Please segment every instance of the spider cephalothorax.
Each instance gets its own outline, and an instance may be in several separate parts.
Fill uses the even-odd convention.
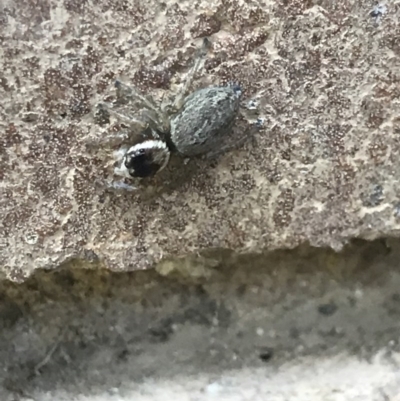
[[[193,157],[202,155],[213,156],[223,152],[232,147],[228,139],[238,113],[242,91],[238,84],[230,84],[223,86],[213,86],[197,90],[187,96],[188,89],[195,74],[199,69],[211,43],[205,39],[193,67],[189,73],[185,83],[172,104],[159,109],[154,101],[148,96],[141,95],[137,90],[117,81],[115,85],[120,97],[135,101],[141,105],[144,110],[140,119],[120,114],[111,108],[107,108],[109,112],[130,125],[135,125],[141,127],[141,137],[139,141],[126,149],[119,167],[115,168],[115,174],[126,177],[151,177],[161,171],[168,163],[170,156],[170,152],[176,152],[185,157]]]

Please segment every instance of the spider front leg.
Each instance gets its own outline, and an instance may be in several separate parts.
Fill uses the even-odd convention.
[[[116,111],[110,104],[106,103],[100,103],[98,106],[119,120],[126,123],[130,126],[134,126],[135,125],[139,127],[143,130],[147,129],[148,124],[146,121],[122,114]]]
[[[211,46],[211,42],[206,38],[204,38],[202,46],[198,51],[193,67],[191,68],[186,77],[185,81],[183,85],[179,91],[176,97],[173,105],[173,109],[177,111],[181,109],[182,107],[189,88],[194,78],[197,73],[203,66],[203,62],[205,57],[206,57]]]
[[[140,119],[122,114],[113,109],[112,105],[105,103],[101,103],[96,107],[100,110],[114,116],[119,120],[124,122],[130,127],[127,129],[114,134],[103,136],[95,141],[87,142],[88,146],[98,147],[99,145],[110,146],[116,146],[131,139],[132,133],[130,128],[134,126],[138,127],[140,131],[140,135],[144,135],[148,127],[148,123]],[[137,190],[137,187],[128,184],[122,181],[118,181],[111,179],[97,179],[96,184],[103,188],[105,187],[109,189],[116,190],[133,191]],[[119,150],[114,152],[113,154],[115,162],[121,162],[129,146],[122,146]],[[121,167],[115,167],[114,174],[125,177],[127,176]]]
[[[153,122],[153,127],[163,132],[169,132],[169,123],[168,119],[158,108],[155,103],[153,99],[145,97],[134,88],[127,85],[117,80],[115,83],[115,87],[117,88],[117,92],[119,97],[124,97],[130,100],[138,101],[142,106],[146,107],[147,114],[146,115],[149,120]]]
[[[119,190],[132,192],[138,190],[138,188],[134,186],[124,183],[126,182],[120,181],[112,181],[110,182],[106,182],[107,186],[107,188],[115,190]]]
[[[131,179],[126,169],[124,169],[122,165],[124,157],[126,153],[130,146],[124,145],[119,149],[113,152],[114,164],[114,170],[113,172],[114,176]],[[124,181],[110,178],[103,180],[99,179],[95,182],[102,188],[107,188],[111,190],[122,191],[127,191],[132,192],[138,190],[138,187],[128,184]]]
[[[145,132],[149,125],[147,121],[122,114],[118,112],[113,109],[112,105],[105,103],[101,103],[97,105],[98,111],[112,115],[117,119],[127,124],[128,125],[128,129],[121,130],[120,132],[102,136],[98,138],[86,140],[86,144],[90,147],[98,147],[101,145],[108,147],[116,146],[121,143],[127,141],[131,138],[133,129],[131,128],[136,128],[136,130],[134,131]]]

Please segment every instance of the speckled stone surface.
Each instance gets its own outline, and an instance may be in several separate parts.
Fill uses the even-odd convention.
[[[99,0],[5,0],[0,3],[0,266],[4,274],[13,280],[23,280],[36,268],[55,267],[71,257],[102,260],[106,266],[120,271],[147,268],[165,256],[185,254],[216,247],[228,248],[241,252],[257,252],[265,249],[289,248],[305,242],[338,250],[352,237],[398,236],[400,232],[400,117],[399,110],[400,78],[400,8],[392,4],[375,7],[371,1],[306,1],[293,0],[271,1],[217,1]],[[259,117],[265,118],[263,129],[241,149],[222,156],[216,164],[197,159],[185,165],[177,159],[155,180],[141,184],[139,193],[110,192],[94,182],[112,175],[112,148],[87,148],[87,138],[99,138],[118,129],[117,121],[97,123],[94,117],[95,105],[100,101],[114,99],[113,81],[117,77],[160,99],[177,91],[192,63],[194,51],[206,34],[211,37],[213,48],[205,67],[194,83],[194,88],[235,80],[241,82],[245,90],[245,101],[254,100],[259,104]]]

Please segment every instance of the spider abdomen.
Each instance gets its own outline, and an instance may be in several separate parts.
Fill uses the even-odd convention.
[[[224,87],[213,87],[197,90],[186,98],[181,110],[171,119],[171,129],[170,134],[171,140],[175,148],[180,154],[190,157],[202,155],[216,150],[229,134],[231,130],[239,108],[240,100],[240,88],[236,86],[228,86]]]

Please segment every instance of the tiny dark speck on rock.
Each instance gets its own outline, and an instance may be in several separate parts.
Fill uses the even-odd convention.
[[[110,122],[110,116],[107,110],[103,108],[97,108],[95,111],[94,116],[94,120],[96,124],[101,125],[109,124]]]
[[[117,354],[117,359],[121,361],[127,361],[128,359],[129,354],[129,350],[125,349],[124,349]]]
[[[370,17],[374,20],[375,24],[379,25],[387,11],[387,7],[383,4],[377,4],[370,13]]]
[[[394,302],[400,303],[400,295],[399,293],[395,293],[391,295],[393,296],[391,297]]]
[[[268,362],[272,359],[273,355],[273,349],[268,347],[265,347],[260,351],[259,355],[259,359],[263,362]]]
[[[65,270],[61,270],[57,272],[56,273],[54,277],[55,281],[60,287],[67,288],[73,287],[75,285],[76,281],[70,271]]]
[[[338,308],[336,304],[332,302],[331,303],[323,304],[318,307],[318,312],[323,315],[327,316],[331,316],[332,315],[336,312]]]
[[[377,206],[383,202],[384,198],[384,191],[382,185],[377,184],[373,186],[369,192],[362,194],[362,197],[363,205],[367,207],[373,207]]]
[[[0,328],[10,327],[14,325],[20,317],[22,317],[23,313],[17,304],[11,301],[2,301],[2,304],[0,310]]]
[[[149,336],[149,340],[154,343],[160,343],[167,342],[170,338],[173,333],[172,324],[172,322],[168,319],[165,320],[167,321],[161,322],[155,327],[149,328],[148,332]]]
[[[99,258],[97,254],[94,251],[90,250],[84,250],[84,255],[83,255],[85,259],[91,262],[95,262],[99,260]]]
[[[387,12],[387,7],[383,4],[377,4],[370,13],[370,15],[372,18],[379,19]]]
[[[350,296],[349,298],[348,296],[348,301],[350,306],[353,307],[355,307],[357,304],[357,302],[356,298]]]
[[[120,49],[120,50],[117,51],[118,55],[123,58],[124,58],[126,54],[125,50]]]

